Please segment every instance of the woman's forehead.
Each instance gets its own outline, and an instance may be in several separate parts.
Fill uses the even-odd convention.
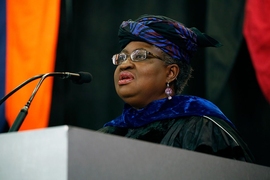
[[[160,54],[160,55],[162,54],[162,50],[161,50],[157,47],[156,46],[145,42],[139,41],[133,41],[128,44],[127,45],[121,52],[130,53],[135,50],[138,49],[144,49],[152,52],[153,53]]]

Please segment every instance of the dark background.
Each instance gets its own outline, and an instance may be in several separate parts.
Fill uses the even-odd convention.
[[[242,32],[245,2],[244,0],[172,0],[168,1],[142,0],[131,1],[117,0],[82,0],[78,1],[62,0],[59,39],[55,71],[66,71],[73,72],[86,71],[91,73],[94,78],[90,84],[77,85],[66,81],[54,79],[53,99],[49,126],[56,126],[65,124],[95,130],[101,128],[103,124],[120,115],[123,106],[123,102],[117,95],[114,88],[113,77],[114,67],[111,62],[111,56],[119,51],[117,35],[118,28],[123,20],[134,19],[143,14],[154,14],[167,16],[177,20],[189,27],[195,27],[219,40],[224,46],[220,48],[209,48],[205,50],[199,50],[191,63],[195,70],[192,78],[184,93],[199,96],[214,102],[237,127],[257,160],[257,164],[270,166],[270,106],[263,96],[257,83],[254,71]]]

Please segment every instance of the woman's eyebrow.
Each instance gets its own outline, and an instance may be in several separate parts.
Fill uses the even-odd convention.
[[[121,53],[127,53],[129,52],[125,49],[121,50]]]
[[[144,50],[148,51],[146,49],[142,48],[138,48],[134,49],[131,53],[137,50]],[[120,52],[127,53],[128,53],[128,50],[124,49]]]

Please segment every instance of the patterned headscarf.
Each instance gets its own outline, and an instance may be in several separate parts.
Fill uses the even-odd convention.
[[[199,47],[218,47],[222,45],[219,42],[209,36],[205,34],[200,32],[197,28],[187,28],[181,23],[169,18],[164,16],[150,15],[143,15],[134,21],[130,20],[121,22],[123,23],[120,26],[118,34],[120,46],[122,50],[126,45],[132,41],[141,41],[149,43],[154,45],[162,50],[173,58],[182,61],[190,62],[190,59]]]

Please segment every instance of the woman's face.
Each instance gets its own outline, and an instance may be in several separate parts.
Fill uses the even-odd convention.
[[[167,78],[169,71],[167,67],[163,61],[157,58],[151,56],[145,60],[137,62],[133,62],[128,55],[128,60],[126,60],[115,69],[114,78],[115,88],[118,95],[127,103],[137,109],[142,108],[154,100],[161,99],[167,97],[165,93]],[[130,55],[132,52],[138,49],[144,49],[152,54],[161,58],[163,57],[161,51],[154,46],[147,43],[135,41],[131,42],[122,50],[125,54]]]

